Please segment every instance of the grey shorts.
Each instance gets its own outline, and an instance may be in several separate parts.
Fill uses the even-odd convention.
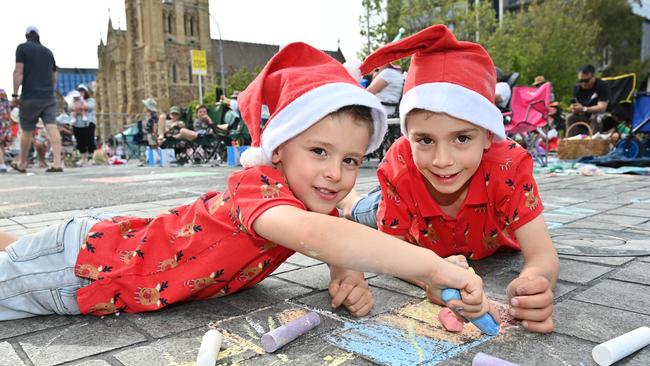
[[[34,234],[24,236],[7,247],[5,251],[0,251],[0,321],[24,318],[38,315],[57,314],[71,315],[80,313],[75,292],[92,281],[75,276],[74,269],[80,248],[87,233],[95,223],[107,217],[102,215],[94,216],[89,215],[70,218]]]
[[[56,123],[56,99],[30,99],[28,100],[20,100],[19,112],[20,126],[24,131],[32,131],[36,128],[39,118],[41,118],[44,124],[49,124]]]

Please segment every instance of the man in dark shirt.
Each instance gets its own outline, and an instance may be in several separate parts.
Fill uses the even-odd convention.
[[[22,131],[20,142],[20,157],[12,163],[12,169],[25,174],[28,161],[27,157],[33,133],[39,118],[43,121],[48,134],[53,156],[53,166],[47,169],[46,172],[62,172],[61,151],[61,138],[56,122],[56,102],[54,92],[57,74],[57,69],[52,52],[47,48],[41,45],[38,29],[33,26],[28,26],[25,33],[26,42],[19,45],[16,50],[16,62],[13,77],[13,86],[12,103],[20,106],[19,110],[20,124]],[[22,85],[21,95],[19,100],[18,89]]]
[[[609,101],[610,93],[608,85],[602,80],[595,76],[595,68],[591,65],[586,65],[581,67],[578,73],[578,83],[574,87],[570,108],[572,113],[568,118],[568,124],[569,126],[575,122],[581,121],[590,123],[594,133],[610,130],[616,126],[603,126],[603,116],[607,109]],[[587,133],[586,129],[573,129],[572,134],[583,133]]]

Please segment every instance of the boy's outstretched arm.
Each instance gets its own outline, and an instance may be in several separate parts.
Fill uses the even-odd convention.
[[[354,271],[335,266],[330,266],[330,274],[331,280],[328,289],[329,293],[332,298],[332,307],[336,308],[343,304],[353,316],[361,317],[366,315],[372,310],[374,303],[371,292],[363,272]]]
[[[514,232],[521,247],[524,258],[524,265],[520,275],[509,284],[506,291],[512,308],[510,313],[517,319],[521,319],[523,327],[533,332],[548,333],[553,331],[554,327],[552,319],[553,302],[554,298],[553,292],[559,272],[559,260],[542,215],[538,216]]]
[[[442,289],[450,287],[461,290],[463,301],[452,300],[448,306],[462,307],[466,313],[481,314],[487,312],[489,306],[483,290],[481,278],[441,258],[431,251],[414,245],[410,245],[391,236],[353,222],[326,215],[306,211],[290,206],[276,206],[267,210],[258,217],[252,225],[255,232],[260,236],[270,241],[332,265],[362,272],[382,273],[403,278],[409,278],[422,282],[428,286],[430,291],[439,297]]]

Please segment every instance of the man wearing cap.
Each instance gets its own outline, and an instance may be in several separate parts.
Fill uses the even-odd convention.
[[[13,88],[12,101],[14,105],[20,104],[20,125],[23,131],[20,140],[20,155],[18,161],[12,163],[12,169],[25,174],[27,166],[27,156],[33,132],[40,117],[42,119],[48,134],[53,154],[54,165],[46,170],[46,172],[62,172],[61,145],[61,139],[56,123],[56,102],[54,94],[54,88],[56,81],[57,69],[52,52],[41,44],[38,29],[33,26],[28,26],[25,32],[26,42],[19,45],[16,50],[16,62],[13,77]],[[22,84],[21,96],[17,93]]]

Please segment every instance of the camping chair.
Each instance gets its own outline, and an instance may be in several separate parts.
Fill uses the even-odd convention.
[[[636,89],[636,73],[629,73],[617,76],[601,78],[606,82],[610,90],[610,98],[607,109],[606,115],[603,120],[604,127],[609,127],[604,130],[615,128],[619,123],[626,122],[628,123],[632,121],[633,113],[632,107],[634,94]],[[606,125],[606,118],[613,118],[609,126]]]
[[[539,87],[527,86],[518,86],[514,87],[511,99],[511,107],[512,111],[511,122],[505,126],[506,134],[511,137],[521,136],[522,143],[536,162],[543,166],[547,165],[548,142],[546,138],[548,130],[548,122],[551,111],[551,93],[552,87],[549,81]],[[542,141],[545,141],[545,147],[540,146]]]

